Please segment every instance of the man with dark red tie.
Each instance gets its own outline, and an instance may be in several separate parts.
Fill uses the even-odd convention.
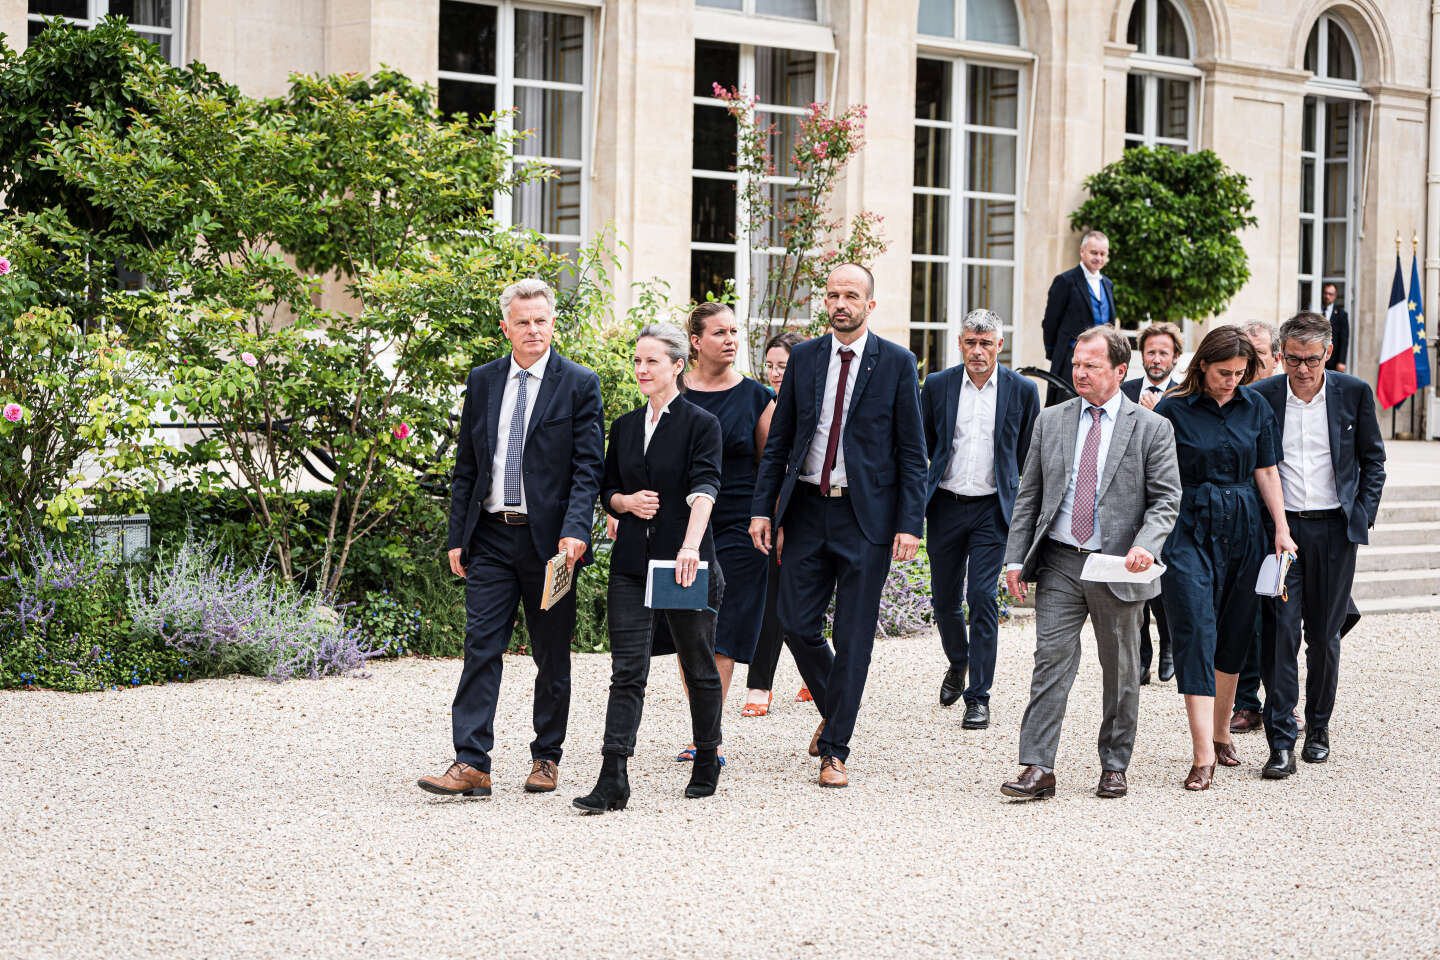
[[[867,319],[875,307],[873,275],[860,264],[843,264],[832,271],[826,282],[825,303],[832,333],[794,346],[773,416],[752,502],[751,536],[757,548],[768,554],[773,542],[781,563],[778,616],[792,654],[822,716],[809,752],[821,758],[819,782],[823,788],[848,785],[845,764],[871,657],[881,592],[892,561],[911,561],[918,550],[925,512],[926,462],[915,359],[908,350],[868,332]],[[824,615],[833,595],[835,602],[833,655],[822,634]]]

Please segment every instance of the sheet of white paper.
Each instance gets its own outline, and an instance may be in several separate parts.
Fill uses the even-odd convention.
[[[1115,583],[1151,583],[1166,571],[1165,565],[1157,561],[1147,569],[1138,573],[1132,573],[1125,568],[1125,557],[1095,553],[1087,556],[1081,575],[1082,580]]]
[[[650,560],[647,571],[644,604],[646,608],[651,608],[653,579],[654,572],[658,569],[674,570],[676,566],[676,561]],[[698,564],[697,569],[708,569],[708,561],[701,560]]]

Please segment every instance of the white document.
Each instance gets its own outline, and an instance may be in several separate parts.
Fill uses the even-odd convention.
[[[1095,553],[1087,556],[1080,579],[1095,582],[1149,584],[1165,573],[1166,565],[1157,561],[1145,570],[1137,573],[1127,570],[1125,566],[1125,557]]]
[[[1271,553],[1265,557],[1260,568],[1255,589],[1258,595],[1270,597],[1282,596],[1289,567],[1294,558],[1291,553],[1277,554]]]
[[[650,608],[652,603],[652,593],[655,571],[661,569],[674,570],[676,566],[676,561],[650,560],[646,576],[646,586],[644,600],[644,607]],[[697,569],[708,569],[708,561],[700,560]]]

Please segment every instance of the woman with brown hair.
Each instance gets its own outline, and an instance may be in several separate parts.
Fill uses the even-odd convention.
[[[1154,409],[1173,423],[1183,492],[1178,520],[1162,551],[1165,564],[1161,594],[1169,622],[1178,691],[1184,695],[1194,757],[1184,785],[1189,790],[1208,790],[1216,763],[1233,767],[1240,762],[1230,741],[1229,724],[1238,675],[1243,668],[1259,602],[1254,585],[1267,548],[1260,499],[1274,521],[1274,552],[1295,552],[1286,522],[1277,464],[1281,457],[1279,432],[1271,405],[1246,386],[1259,370],[1257,352],[1238,327],[1226,325],[1211,331],[1200,344],[1179,387],[1172,388]]]

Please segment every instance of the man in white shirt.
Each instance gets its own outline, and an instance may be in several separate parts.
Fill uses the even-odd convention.
[[[1116,315],[1113,284],[1100,273],[1109,260],[1109,239],[1097,229],[1083,234],[1080,250],[1080,264],[1055,276],[1048,291],[1042,325],[1046,357],[1051,360],[1051,373],[1067,385],[1071,380],[1071,359],[1076,340],[1080,333],[1094,326],[1116,326]],[[1047,396],[1047,406],[1061,402],[1069,393],[1051,386]]]
[[[984,309],[972,311],[964,320],[958,342],[962,364],[927,376],[920,399],[930,463],[927,478],[927,551],[931,562],[932,598],[942,645],[949,663],[940,688],[940,704],[950,707],[963,695],[966,705],[962,728],[985,729],[990,723],[989,695],[994,673],[998,635],[997,587],[1021,467],[1028,453],[1032,428],[1039,411],[1039,393],[1032,382],[997,363],[1004,340],[999,316]],[[963,606],[969,600],[968,637]]]
[[[1297,663],[1303,631],[1307,660],[1304,761],[1324,763],[1330,755],[1329,721],[1335,705],[1341,637],[1347,625],[1358,544],[1367,542],[1383,490],[1385,453],[1369,384],[1346,374],[1322,369],[1332,350],[1330,324],[1317,313],[1300,313],[1281,326],[1280,338],[1285,375],[1258,383],[1254,389],[1271,404],[1280,426],[1284,459],[1279,466],[1287,522],[1298,549],[1285,579],[1286,600],[1272,603],[1275,630],[1262,633],[1261,669],[1267,691],[1263,719],[1271,754],[1261,774],[1267,779],[1283,779],[1297,772],[1293,751],[1298,732],[1293,713],[1299,695]]]
[[[1321,316],[1330,323],[1332,332],[1332,351],[1326,362],[1326,369],[1341,372],[1347,372],[1346,360],[1348,356],[1349,328],[1348,312],[1337,301],[1337,284],[1327,282],[1322,287],[1322,305]]]

